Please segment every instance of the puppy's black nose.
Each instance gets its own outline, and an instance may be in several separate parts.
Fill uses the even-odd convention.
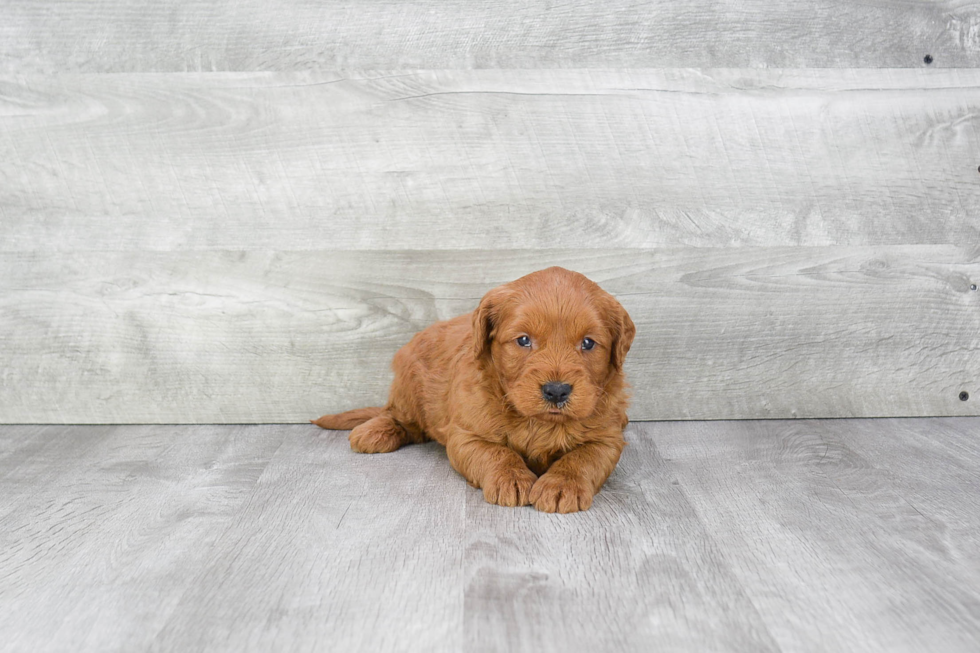
[[[567,400],[572,391],[572,386],[568,384],[555,382],[549,382],[541,386],[542,395],[547,402],[557,405]]]

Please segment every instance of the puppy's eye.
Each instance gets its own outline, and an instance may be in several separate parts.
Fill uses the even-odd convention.
[[[529,348],[531,346],[531,342],[530,338],[526,335],[522,335],[516,339],[516,343],[520,346]]]
[[[582,350],[585,351],[592,350],[596,344],[595,341],[587,337],[583,339],[581,346]]]

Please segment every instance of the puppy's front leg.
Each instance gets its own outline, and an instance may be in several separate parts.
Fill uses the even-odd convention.
[[[475,487],[483,489],[484,498],[489,503],[511,507],[529,505],[531,489],[537,479],[536,475],[530,471],[521,456],[506,446],[488,441],[475,435],[457,431],[447,442],[447,453],[452,466]]]
[[[591,506],[593,497],[599,490],[618,462],[625,443],[621,436],[588,443],[571,450],[554,463],[536,482],[532,489],[529,497],[535,508],[541,511],[567,513],[586,510]]]

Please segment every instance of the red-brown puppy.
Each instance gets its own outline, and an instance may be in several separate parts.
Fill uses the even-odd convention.
[[[445,445],[452,466],[475,487],[482,488],[486,501],[505,506],[533,505],[541,511],[565,513],[586,510],[617,463],[625,443],[622,436],[629,399],[622,366],[634,338],[635,327],[626,311],[615,299],[583,275],[553,266],[487,292],[475,312],[427,327],[397,352],[393,362],[394,379],[386,407],[359,409],[320,418],[313,423],[327,429],[353,429],[349,438],[353,450],[366,453],[391,452],[406,444],[433,439]]]

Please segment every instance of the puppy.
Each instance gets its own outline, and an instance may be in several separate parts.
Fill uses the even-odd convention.
[[[406,444],[435,440],[445,446],[451,464],[472,486],[482,489],[485,501],[503,506],[534,505],[539,511],[567,513],[586,510],[617,463],[625,443],[621,432],[627,423],[628,393],[622,366],[635,334],[634,324],[620,303],[584,275],[554,266],[488,291],[474,312],[428,326],[397,352],[393,360],[394,379],[387,404],[382,408],[361,408],[311,421],[324,429],[350,429],[351,449],[365,453],[391,452]]]

